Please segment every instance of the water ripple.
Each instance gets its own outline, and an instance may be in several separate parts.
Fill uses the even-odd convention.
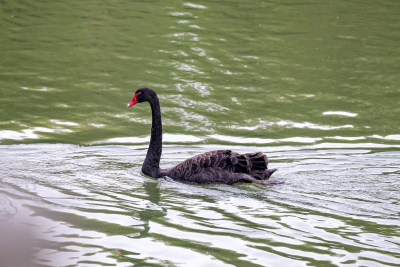
[[[36,230],[41,239],[46,241],[37,261],[45,265],[51,265],[61,259],[67,264],[79,264],[87,260],[112,264],[118,261],[123,264],[130,262],[180,265],[196,259],[199,266],[211,264],[216,266],[248,264],[272,265],[285,263],[290,266],[317,265],[328,262],[339,265],[351,262],[355,264],[375,264],[394,265],[400,253],[398,239],[399,196],[398,165],[390,159],[400,156],[397,151],[365,151],[363,143],[347,150],[327,145],[307,145],[290,149],[286,146],[262,148],[269,151],[270,164],[280,169],[273,178],[285,181],[283,186],[270,187],[248,184],[240,184],[235,186],[217,185],[195,185],[176,182],[169,179],[154,180],[140,175],[140,166],[146,151],[146,146],[83,146],[61,145],[21,145],[1,146],[2,157],[0,167],[3,199],[7,199],[5,207],[14,207],[11,217],[27,220]],[[162,164],[169,166],[191,155],[219,148],[208,145],[197,146],[191,149],[174,146],[164,147]],[[235,146],[235,151],[250,150],[254,148]],[[368,173],[369,181],[365,182],[364,173]]]

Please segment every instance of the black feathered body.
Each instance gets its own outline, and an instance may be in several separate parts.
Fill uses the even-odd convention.
[[[199,183],[218,183],[231,184],[239,182],[254,182],[263,183],[262,181],[267,180],[276,169],[267,169],[268,164],[268,160],[266,155],[260,152],[256,153],[251,153],[241,154],[233,152],[230,150],[219,150],[208,152],[195,156],[184,161],[176,166],[166,170],[161,170],[159,176],[167,176],[180,181]]]

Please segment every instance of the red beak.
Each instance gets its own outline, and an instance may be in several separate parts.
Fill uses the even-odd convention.
[[[127,108],[128,108],[138,103],[137,99],[138,93],[136,93],[133,97],[131,101],[129,101],[131,102],[127,104]]]

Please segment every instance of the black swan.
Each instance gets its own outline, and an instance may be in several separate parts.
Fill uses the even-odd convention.
[[[220,150],[207,152],[193,157],[186,160],[174,167],[167,169],[160,169],[159,165],[162,151],[162,124],[159,100],[155,91],[149,88],[142,88],[137,90],[127,107],[128,108],[138,103],[145,102],[149,102],[152,112],[152,120],[151,137],[149,146],[146,157],[142,166],[142,172],[147,175],[156,178],[167,176],[175,180],[202,184],[209,183],[216,183],[233,184],[239,182],[251,182],[259,184],[279,184],[283,182],[267,180],[277,169],[267,169],[268,161],[267,156],[261,152],[241,154],[233,152],[230,150]]]

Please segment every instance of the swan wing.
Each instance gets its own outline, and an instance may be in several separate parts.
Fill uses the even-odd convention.
[[[174,179],[199,183],[211,183],[213,182],[226,183],[230,184],[242,180],[248,180],[248,176],[258,180],[268,179],[275,169],[268,169],[268,160],[266,155],[260,152],[254,153],[239,154],[230,150],[216,150],[197,155],[184,161],[176,166],[166,171],[164,174]]]

